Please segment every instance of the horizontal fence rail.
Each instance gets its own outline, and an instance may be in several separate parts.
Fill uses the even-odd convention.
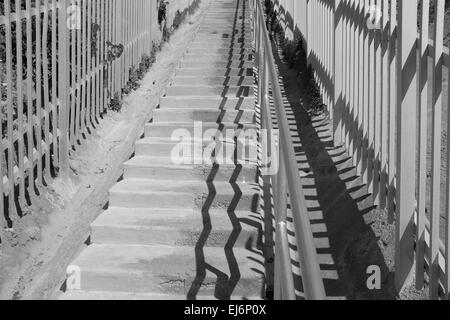
[[[288,40],[302,39],[308,53],[308,63],[315,69],[315,76],[333,121],[335,142],[346,146],[360,174],[368,186],[376,205],[386,209],[392,221],[396,222],[396,286],[400,290],[410,278],[415,265],[416,287],[422,289],[425,283],[425,273],[429,276],[430,298],[450,297],[450,142],[449,83],[449,27],[445,22],[445,14],[449,9],[449,0],[274,0],[274,4]]]
[[[13,228],[13,222],[21,217],[23,209],[36,194],[36,185],[43,185],[59,175],[66,180],[69,175],[69,156],[98,124],[101,116],[107,109],[112,100],[120,97],[130,78],[131,69],[138,67],[144,55],[151,55],[155,45],[161,42],[163,29],[158,23],[159,0],[1,0],[0,5],[0,91],[1,117],[0,126],[2,137],[0,145],[0,172],[2,179],[0,186],[0,235],[1,241],[4,229]],[[188,8],[195,0],[171,0],[167,8],[166,25],[170,26],[179,12]]]
[[[272,51],[272,46],[266,26],[262,5],[259,0],[252,0],[255,43],[258,71],[258,103],[261,109],[262,129],[269,132],[268,136],[272,137],[273,129],[269,98],[269,91],[272,91],[276,113],[276,120],[279,132],[279,153],[272,149],[271,156],[278,155],[279,171],[271,177],[273,189],[276,227],[275,244],[275,276],[274,291],[275,299],[290,300],[296,299],[287,227],[288,193],[292,212],[298,256],[305,299],[323,300],[326,298],[324,286],[308,213],[305,196],[303,191],[292,139],[277,73],[276,66]]]

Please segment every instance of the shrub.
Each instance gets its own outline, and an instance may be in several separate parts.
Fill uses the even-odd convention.
[[[110,100],[109,105],[109,109],[116,112],[120,112],[120,111],[122,108],[123,104],[121,95],[117,92],[116,92],[113,98]]]
[[[158,24],[161,26],[163,22],[167,21],[167,5],[170,3],[164,0],[159,0],[158,15]]]
[[[277,19],[275,23],[271,17],[269,21],[274,28],[273,31],[281,41],[282,54],[285,61],[290,69],[294,69],[297,73],[297,75],[304,93],[304,102],[306,109],[310,115],[318,115],[326,111],[326,107],[324,104],[319,85],[317,83],[314,76],[314,70],[310,64],[308,67],[307,60],[307,54],[304,49],[303,40],[299,38],[292,41],[286,39],[285,34],[280,25]],[[266,13],[269,12],[273,17],[277,15],[272,13],[273,7],[266,9]]]
[[[137,90],[140,86],[140,82],[144,77],[146,73],[151,67],[156,60],[156,53],[160,48],[160,44],[153,43],[152,49],[150,55],[144,54],[142,57],[138,67],[131,67],[129,80],[126,85],[122,90],[122,94],[116,93],[111,101],[109,105],[109,110],[116,112],[120,112],[122,108],[123,104],[122,97],[129,94],[133,91]]]

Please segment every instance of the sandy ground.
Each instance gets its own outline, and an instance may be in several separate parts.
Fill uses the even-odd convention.
[[[64,281],[67,266],[83,248],[89,236],[89,226],[101,212],[108,200],[108,191],[122,175],[123,164],[134,153],[134,142],[142,136],[145,123],[151,119],[153,112],[171,79],[178,63],[199,26],[201,14],[209,4],[207,0],[201,2],[199,11],[188,19],[164,46],[157,56],[157,61],[143,80],[140,88],[124,99],[124,106],[120,113],[109,112],[101,120],[96,129],[71,156],[70,162],[72,173],[69,183],[57,179],[51,182],[49,186],[40,188],[41,195],[33,199],[33,206],[21,220],[8,232],[6,240],[0,246],[0,299],[52,299]]]

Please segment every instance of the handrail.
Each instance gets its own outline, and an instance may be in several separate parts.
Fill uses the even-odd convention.
[[[283,106],[283,100],[271,44],[260,0],[252,0],[253,24],[254,37],[259,79],[258,101],[261,107],[263,129],[272,130],[272,124],[268,92],[270,82],[272,89],[280,137],[279,168],[278,173],[272,177],[274,189],[276,223],[275,272],[275,299],[282,299],[291,300],[296,298],[293,282],[291,257],[289,251],[289,245],[287,237],[287,193],[289,193],[297,245],[297,251],[302,277],[305,298],[312,300],[324,300],[326,296],[316,249],[301,181],[286,112]]]

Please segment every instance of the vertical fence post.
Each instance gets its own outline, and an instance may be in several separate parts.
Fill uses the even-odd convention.
[[[368,130],[367,128],[368,143],[367,147],[368,147],[367,153],[368,157],[367,166],[367,180],[369,191],[369,193],[374,194],[374,172],[375,156],[376,156],[374,143],[375,141],[375,118],[376,114],[375,111],[376,107],[375,102],[376,74],[375,76],[376,68],[375,64],[376,56],[376,52],[374,30],[368,29],[368,39],[369,43],[368,52],[369,53],[368,58],[369,63],[368,68],[368,100]],[[367,11],[370,16],[370,8],[374,8],[375,0],[369,0],[368,2]]]
[[[307,4],[306,6],[306,10],[307,14],[306,13],[307,18],[307,22],[306,23],[307,27],[306,34],[306,47],[307,57],[307,61],[308,67],[311,63],[310,59],[312,42],[312,35],[311,37],[312,29],[312,19],[311,12],[312,14],[311,5],[312,7],[311,1],[313,0],[306,0]]]
[[[12,50],[12,30],[10,16],[10,1],[6,0],[4,4],[5,17],[6,57],[6,93],[7,117],[6,115],[7,127],[7,155],[5,161],[7,164],[8,190],[8,207],[10,217],[16,214],[15,198],[14,153],[13,118],[13,101],[12,97],[13,89],[13,73]],[[2,175],[2,180],[0,183],[3,183],[3,172]],[[0,160],[4,160],[1,157]]]
[[[342,53],[343,45],[342,39],[343,31],[342,0],[335,0],[334,3],[333,13],[334,27],[334,41],[333,45],[334,57],[334,106],[333,125],[334,141],[336,145],[343,143],[342,134],[342,119],[343,105],[342,78],[343,70],[342,61],[343,57]]]
[[[446,220],[445,247],[445,274],[446,298],[450,301],[450,139],[447,138],[447,188],[447,205]],[[448,53],[446,67],[447,65],[447,110],[450,110],[450,37],[448,37],[447,42]],[[447,132],[450,132],[450,113],[447,113]]]
[[[374,31],[374,58],[375,56],[374,65],[375,74],[371,76],[375,78],[374,83],[375,84],[374,91],[374,120],[373,143],[374,151],[373,156],[374,156],[372,180],[374,205],[379,206],[380,202],[380,182],[381,160],[381,142],[382,132],[381,134],[382,127],[381,123],[382,115],[382,66],[381,31],[376,29]],[[381,0],[375,0],[373,3],[377,11],[380,10],[382,5]],[[376,21],[377,25],[381,21]]]
[[[398,211],[396,225],[396,256],[395,263],[396,267],[395,282],[398,291],[402,289],[410,277],[414,259],[414,234],[413,230],[415,206],[415,174],[410,174],[416,172],[415,154],[416,120],[416,97],[417,85],[415,80],[416,76],[416,51],[417,33],[410,30],[417,30],[417,0],[399,0],[399,26],[397,76],[398,89],[397,96],[397,104],[398,112],[397,123],[398,133],[397,138],[398,144],[397,155],[397,189],[398,193],[397,202]]]
[[[389,65],[388,40],[388,34],[387,30],[389,21],[389,0],[382,0],[381,4],[382,8],[381,35],[382,68],[381,71],[382,78],[381,87],[381,94],[382,98],[381,103],[381,137],[380,178],[380,204],[383,209],[386,205],[387,185],[386,183],[387,179],[387,157],[388,135],[388,116],[387,118],[389,107]]]
[[[390,63],[389,67],[390,71],[390,94],[389,101],[390,99],[389,122],[389,130],[388,171],[388,204],[387,208],[389,221],[392,222],[394,219],[394,213],[395,209],[394,205],[395,201],[395,195],[396,161],[397,129],[396,124],[397,110],[396,106],[397,102],[397,89],[398,85],[396,80],[397,66],[396,56],[397,30],[397,0],[391,0],[390,13],[389,48],[389,57]]]
[[[358,97],[357,101],[359,112],[357,127],[358,129],[357,133],[358,137],[357,139],[358,143],[358,157],[356,162],[358,175],[363,175],[364,143],[365,143],[364,138],[363,132],[364,128],[364,118],[365,114],[364,105],[364,40],[364,32],[366,20],[364,18],[364,0],[358,0],[358,13],[359,17],[358,22],[358,30],[357,34],[358,50],[357,54],[358,56],[358,65],[357,69],[358,84],[357,93]]]
[[[362,66],[362,106],[363,110],[362,129],[362,141],[363,139],[362,148],[361,173],[363,182],[368,183],[369,161],[369,123],[370,119],[369,114],[369,70],[370,66],[369,59],[369,50],[370,46],[369,35],[369,31],[367,25],[367,19],[363,23],[365,24],[362,29],[362,50],[363,54],[362,58],[363,62]],[[369,13],[369,8],[370,4],[369,0],[361,0],[362,9],[361,11],[364,16],[364,20],[368,17]]]
[[[387,31],[389,20],[389,0],[382,0],[382,27],[381,31],[382,59],[382,99],[381,122],[382,120],[381,129],[381,159],[380,194],[380,204],[384,209],[386,205],[387,187],[387,158],[388,136],[388,121],[389,99],[389,85],[390,81],[389,76],[388,33]]]
[[[16,41],[17,63],[17,93],[18,119],[18,129],[19,133],[18,140],[18,157],[19,173],[21,177],[19,183],[19,198],[21,202],[25,201],[25,167],[24,158],[25,154],[24,137],[24,126],[23,119],[24,115],[23,100],[23,89],[22,85],[23,77],[23,70],[22,66],[23,62],[23,49],[22,26],[22,15],[20,15],[20,19],[16,23],[16,33],[17,37]],[[22,9],[20,1],[16,1],[16,13],[20,13]],[[0,196],[4,194],[0,192]],[[4,212],[0,210],[0,213]]]
[[[434,51],[433,55],[432,84],[433,134],[432,135],[432,178],[431,197],[432,201],[431,205],[430,238],[430,288],[429,299],[436,300],[439,296],[439,278],[440,268],[439,264],[440,248],[440,220],[441,212],[440,208],[441,198],[441,150],[442,128],[442,98],[443,80],[442,76],[443,52],[443,43],[444,17],[445,5],[444,0],[435,0],[434,29]]]
[[[416,267],[416,287],[419,291],[424,287],[425,241],[425,221],[426,217],[425,213],[426,207],[427,153],[427,131],[428,109],[428,58],[429,54],[428,50],[429,26],[429,14],[430,0],[421,0],[422,13],[421,16],[421,29],[419,39],[419,65],[417,81],[418,81],[417,102],[419,109],[419,147],[418,152],[419,158],[418,179],[417,202],[417,210]]]
[[[60,172],[62,180],[67,180],[69,176],[69,146],[68,142],[69,136],[69,115],[68,110],[69,106],[68,95],[68,77],[69,71],[67,39],[68,38],[67,25],[67,0],[59,0],[60,7],[59,8],[59,25],[58,29],[59,35],[59,53],[58,57],[59,63],[59,75],[58,79],[60,104],[59,109],[59,116],[60,138],[59,148],[60,168]]]

